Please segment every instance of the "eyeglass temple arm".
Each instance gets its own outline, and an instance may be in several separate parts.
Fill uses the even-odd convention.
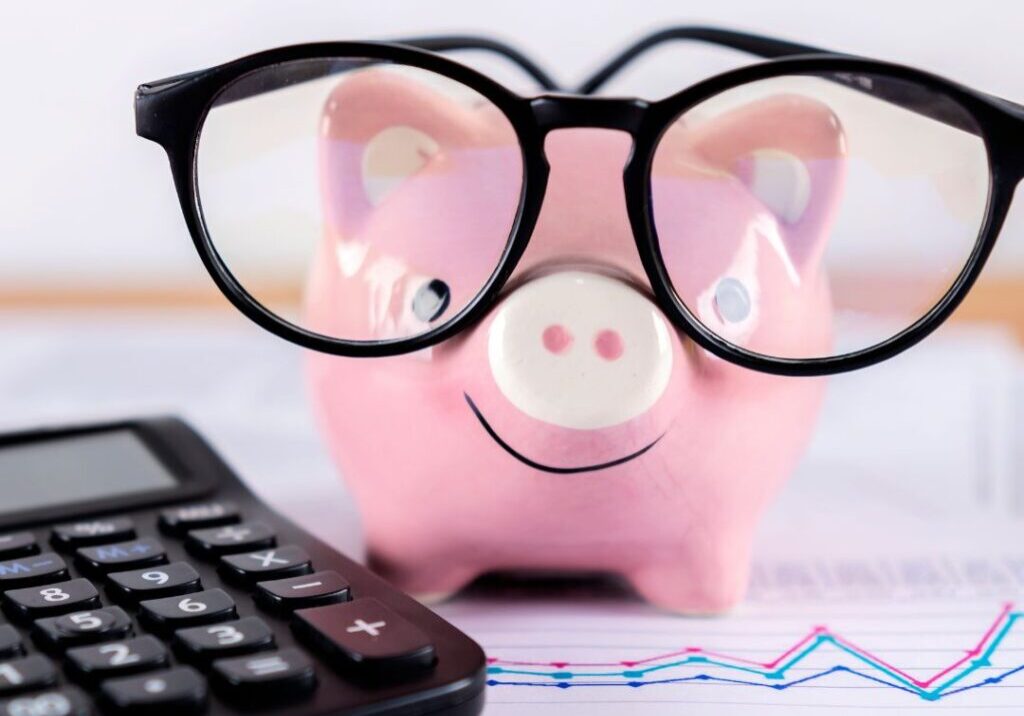
[[[648,50],[670,41],[697,41],[737,50],[766,59],[774,59],[809,54],[841,56],[845,54],[817,47],[759,35],[702,26],[681,26],[664,29],[642,38],[613,58],[581,84],[576,91],[581,94],[592,94],[626,66]],[[978,130],[974,123],[953,105],[947,102],[937,103],[933,92],[902,82],[887,82],[881,77],[858,76],[854,73],[830,73],[830,80],[967,132],[978,135]],[[1008,100],[991,97],[1013,114],[1022,116],[1024,108]]]
[[[682,26],[664,29],[642,38],[614,57],[578,87],[576,91],[581,94],[593,94],[624,67],[648,50],[665,43],[679,40],[703,42],[744,52],[766,59],[771,59],[804,54],[838,54],[831,51],[811,46],[758,35],[700,26]]]
[[[473,36],[453,35],[455,36],[434,36],[399,39],[397,42],[433,52],[446,52],[468,50],[482,50],[497,54],[511,61],[530,76],[545,90],[558,92],[562,89],[548,73],[522,53],[505,43],[489,38]]]

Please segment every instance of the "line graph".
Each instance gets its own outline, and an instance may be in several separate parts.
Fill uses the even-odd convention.
[[[1024,670],[1024,664],[1000,670],[991,676],[979,679],[981,670],[993,668],[992,657],[1024,617],[1024,612],[1014,610],[1012,603],[1006,603],[973,645],[965,649],[960,657],[925,678],[917,677],[823,625],[816,626],[773,659],[760,661],[733,654],[707,650],[699,646],[689,646],[639,659],[614,661],[520,660],[492,657],[488,659],[488,685],[496,687],[532,687],[565,689],[582,687],[623,688],[635,689],[653,685],[711,682],[783,690],[840,674],[849,674],[872,683],[908,693],[926,701],[935,701],[959,693],[997,684]],[[830,648],[857,661],[859,667],[837,664],[800,677],[789,676],[812,654]],[[680,670],[700,668],[697,674],[676,675]]]

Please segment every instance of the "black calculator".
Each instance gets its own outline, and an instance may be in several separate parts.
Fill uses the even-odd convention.
[[[125,716],[267,713],[279,716],[477,714],[483,709],[486,660],[480,646],[430,610],[280,516],[252,494],[201,437],[179,418],[164,417],[0,435],[0,716]]]

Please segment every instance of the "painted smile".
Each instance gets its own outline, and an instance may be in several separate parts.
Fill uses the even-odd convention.
[[[611,461],[591,465],[567,467],[555,467],[536,462],[518,452],[502,439],[490,424],[469,395],[464,392],[464,398],[486,432],[497,444],[516,459],[529,467],[545,472],[559,474],[570,474],[597,471],[609,468],[626,463],[641,456],[652,448],[664,437],[664,433],[642,448],[634,452]]]

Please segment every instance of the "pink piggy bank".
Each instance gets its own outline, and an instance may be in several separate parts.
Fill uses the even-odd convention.
[[[625,133],[591,128],[554,131],[545,142],[551,172],[542,213],[526,253],[491,313],[458,336],[419,353],[370,361],[311,354],[307,363],[312,395],[334,456],[362,511],[372,564],[396,585],[426,599],[448,596],[482,573],[497,570],[618,573],[653,604],[685,613],[712,613],[732,607],[745,593],[754,531],[760,515],[798,460],[814,426],[825,386],[821,380],[785,378],[749,371],[712,356],[689,342],[654,306],[627,218],[621,179],[631,140]],[[324,333],[384,338],[413,331],[423,319],[421,288],[442,277],[446,291],[434,303],[465,303],[498,259],[477,237],[505,232],[518,198],[521,164],[515,140],[492,109],[468,105],[396,72],[373,68],[354,73],[336,85],[323,111],[319,146],[325,231],[307,283],[305,323]],[[812,354],[826,354],[831,343],[831,302],[820,260],[842,189],[845,150],[841,126],[825,106],[793,94],[754,99],[691,128],[679,123],[666,135],[652,174],[653,200],[663,209],[658,225],[665,262],[687,267],[674,283],[700,319],[752,351],[770,352],[773,345],[803,345]],[[719,302],[724,281],[745,300]],[[434,240],[448,248],[440,259],[424,243]]]

